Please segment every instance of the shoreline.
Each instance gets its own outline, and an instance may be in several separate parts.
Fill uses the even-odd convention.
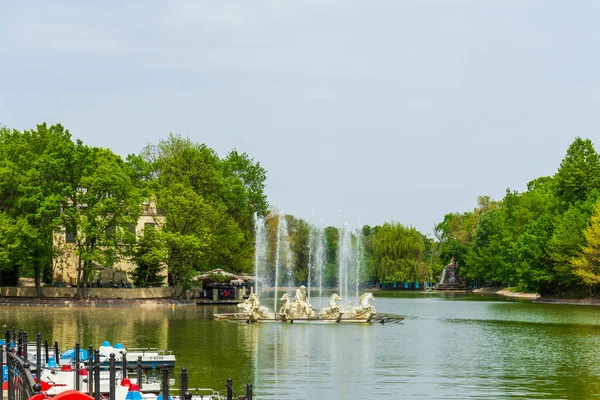
[[[182,306],[198,306],[196,300],[174,300],[166,298],[134,299],[86,299],[82,300],[69,298],[44,298],[20,297],[0,297],[0,307],[4,306],[43,307],[145,307],[156,308]],[[553,298],[549,297],[542,297],[536,293],[512,292],[506,288],[496,287],[487,287],[484,288],[456,291],[432,291],[440,293],[447,292],[476,293],[483,295],[496,295],[513,298],[528,300],[538,304],[561,305],[600,306],[600,299]],[[371,292],[386,291],[386,289],[370,288]],[[423,293],[432,293],[423,291]],[[316,289],[311,288],[311,291]]]
[[[535,293],[513,292],[506,288],[490,287],[488,288],[484,288],[474,289],[470,292],[475,293],[486,294],[499,295],[512,298],[516,298],[529,299],[535,301],[541,298],[540,294]]]
[[[33,298],[11,297],[0,297],[0,306],[20,306],[43,307],[128,307],[132,306],[143,307],[155,307],[196,306],[195,301],[164,299],[92,299],[84,300],[61,298]]]
[[[535,300],[532,302],[539,304],[562,305],[568,305],[589,306],[600,306],[600,299],[567,299],[549,298],[545,298],[541,297],[541,298]]]

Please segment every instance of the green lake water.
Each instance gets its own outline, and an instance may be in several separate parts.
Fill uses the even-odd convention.
[[[97,347],[102,341],[121,342],[127,347],[156,347],[172,350],[177,357],[177,368],[186,367],[190,373],[190,387],[211,387],[224,393],[225,380],[232,377],[236,392],[242,393],[247,382],[254,385],[256,399],[465,399],[469,398],[584,399],[600,397],[600,307],[590,307],[540,304],[472,294],[375,293],[377,312],[405,316],[401,324],[249,324],[214,321],[213,312],[234,312],[235,307],[198,306],[152,307],[98,307],[94,308],[30,307],[5,306],[0,308],[0,325],[4,331],[15,326],[24,328],[31,334],[39,331],[46,337],[59,341],[61,348],[73,347],[76,342]],[[314,298],[310,301],[319,309],[320,300]]]

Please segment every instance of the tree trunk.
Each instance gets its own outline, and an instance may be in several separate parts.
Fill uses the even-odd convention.
[[[38,264],[38,266],[34,268],[34,277],[36,290],[37,296],[38,298],[42,298],[43,296],[41,284],[41,273],[40,269]]]
[[[77,278],[76,284],[77,290],[77,294],[80,299],[83,298],[83,294],[81,290],[81,283],[80,285],[81,279],[81,274],[83,269],[82,264],[81,256],[79,256],[78,259]]]

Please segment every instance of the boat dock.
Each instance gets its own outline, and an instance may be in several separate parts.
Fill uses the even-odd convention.
[[[126,358],[127,352],[120,346],[111,347],[106,341],[97,349],[89,348],[89,353],[77,343],[74,349],[61,353],[57,341],[52,349],[47,340],[42,345],[42,335],[37,333],[35,343],[28,343],[27,332],[6,330],[6,340],[0,339],[0,364],[2,368],[3,381],[0,387],[0,399],[17,400],[160,400],[164,399],[181,400],[228,400],[239,399],[252,400],[253,392],[252,384],[246,385],[244,394],[238,394],[234,392],[232,379],[228,379],[225,385],[225,395],[221,395],[218,391],[208,388],[189,388],[188,383],[188,374],[185,368],[180,369],[178,388],[172,388],[176,382],[172,378],[174,366],[174,355],[155,349],[131,349],[130,360]],[[152,379],[145,376],[143,372],[148,366],[142,360],[147,358],[155,364],[151,366],[161,371],[159,379]],[[137,359],[134,364],[129,361],[136,355]],[[101,350],[111,351],[109,355],[103,354]],[[132,370],[133,376],[127,373]]]

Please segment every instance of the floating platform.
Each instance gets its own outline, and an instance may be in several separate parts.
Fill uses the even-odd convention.
[[[309,318],[304,318],[292,319],[277,317],[271,318],[251,319],[246,313],[223,313],[219,314],[215,314],[215,319],[225,321],[243,323],[281,323],[304,324],[360,324],[379,323],[383,324],[388,323],[397,323],[403,321],[404,317],[400,316],[386,315],[376,315],[369,319],[345,319]]]

